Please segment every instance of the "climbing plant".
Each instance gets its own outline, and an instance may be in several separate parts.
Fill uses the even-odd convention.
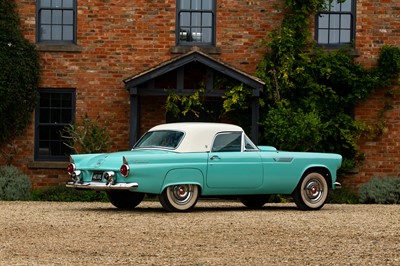
[[[33,44],[23,38],[21,30],[19,17],[16,11],[16,5],[14,0],[0,0],[0,92],[0,144],[6,143],[12,138],[22,132],[30,122],[37,97],[37,88],[40,76],[39,56]]]
[[[366,131],[367,127],[365,123],[353,119],[352,114],[355,104],[366,99],[374,89],[392,84],[400,70],[400,48],[391,46],[383,46],[377,65],[374,69],[367,69],[354,61],[351,55],[351,46],[341,49],[328,52],[317,46],[311,38],[309,19],[320,9],[326,8],[332,1],[320,0],[285,0],[286,13],[281,28],[270,33],[267,45],[267,51],[263,59],[258,65],[257,76],[266,82],[266,86],[264,94],[265,107],[262,111],[261,130],[263,137],[262,142],[276,146],[280,149],[291,150],[334,152],[342,154],[344,158],[344,167],[353,167],[361,156],[357,149],[357,142],[361,134]],[[382,127],[382,121],[376,125]]]

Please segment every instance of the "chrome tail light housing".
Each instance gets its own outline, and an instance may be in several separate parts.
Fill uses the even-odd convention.
[[[130,170],[130,168],[127,161],[125,157],[123,157],[123,163],[120,168],[120,174],[124,177],[125,177],[129,176]]]

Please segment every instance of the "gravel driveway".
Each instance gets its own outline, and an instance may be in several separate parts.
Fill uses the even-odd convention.
[[[320,211],[308,212],[298,211],[293,204],[268,204],[260,210],[248,210],[239,203],[227,201],[200,201],[192,213],[165,213],[158,202],[142,202],[135,211],[125,211],[117,210],[107,203],[4,202],[0,202],[0,265],[250,265],[400,265],[400,205],[339,205],[327,204]]]

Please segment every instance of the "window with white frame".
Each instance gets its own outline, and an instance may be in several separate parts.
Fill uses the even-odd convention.
[[[37,0],[37,42],[76,43],[76,0]]]
[[[355,14],[356,0],[347,0],[343,1],[333,0],[327,0],[327,8],[317,13],[316,20],[316,25],[315,36],[318,44],[324,46],[338,47],[350,44],[354,42],[355,36],[355,20],[356,22]]]
[[[216,8],[215,3],[216,0],[177,0],[177,39],[177,45],[215,45],[215,12]]]

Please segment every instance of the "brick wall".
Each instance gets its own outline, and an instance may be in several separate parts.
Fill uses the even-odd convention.
[[[121,0],[117,1],[99,0],[78,0],[78,23],[77,42],[80,51],[60,52],[41,51],[42,79],[39,85],[43,88],[75,88],[77,92],[76,105],[78,118],[87,113],[93,117],[100,113],[102,118],[111,121],[110,132],[113,142],[113,150],[127,149],[129,145],[129,93],[124,89],[123,79],[135,75],[177,55],[170,52],[171,48],[175,46],[175,0]],[[214,56],[243,71],[253,74],[265,48],[260,45],[261,40],[272,30],[279,27],[282,17],[283,0],[261,0],[257,1],[233,0],[217,0],[217,47],[220,52]],[[396,0],[357,0],[357,10],[356,47],[360,56],[356,60],[367,66],[375,66],[380,47],[385,44],[400,45],[400,2]],[[396,164],[400,157],[396,152],[400,127],[398,114],[399,106],[396,97],[393,110],[387,113],[387,131],[380,141],[367,141],[359,144],[366,157],[365,164],[359,168],[357,173],[345,178],[343,182],[355,187],[375,175],[398,175],[398,168]],[[11,148],[7,145],[1,147],[2,151],[9,154],[16,149],[13,163],[31,177],[34,187],[43,187],[63,183],[67,178],[64,169],[66,162],[51,167],[33,162],[34,130],[32,123],[24,135],[15,139]],[[165,115],[163,105],[165,98],[159,97],[144,97],[141,102],[141,133],[156,124],[165,122]],[[34,43],[36,32],[36,0],[16,0],[25,37]],[[356,111],[356,118],[375,119],[377,112],[384,101],[384,90],[379,90],[366,102],[359,105]],[[5,159],[1,159],[0,164],[5,164]]]
[[[171,48],[175,46],[175,36],[176,0],[121,0],[117,1],[99,0],[79,0],[77,14],[77,39],[78,51],[65,52],[44,50],[40,47],[42,74],[40,88],[75,88],[77,93],[76,98],[76,115],[78,119],[86,113],[94,118],[97,114],[113,123],[109,127],[113,143],[112,150],[123,150],[129,148],[129,121],[130,109],[129,94],[124,87],[123,80],[159,64],[177,55],[170,52]],[[233,66],[253,75],[264,48],[260,44],[261,39],[271,30],[278,27],[282,16],[281,11],[282,4],[274,0],[251,1],[233,0],[217,0],[217,47],[221,53],[213,55]],[[7,144],[0,148],[7,154],[13,149],[17,150],[12,163],[29,175],[35,188],[50,186],[63,183],[67,178],[65,171],[66,162],[59,164],[46,164],[33,162],[34,144],[34,125],[31,124],[24,135],[15,139],[12,148]],[[141,133],[156,124],[165,122],[165,112],[163,108],[165,97],[144,97],[141,101]],[[36,0],[16,0],[21,19],[21,24],[25,37],[35,44],[36,37]],[[0,164],[5,164],[4,159],[0,159]]]
[[[400,175],[400,151],[399,147],[400,139],[400,109],[399,86],[397,85],[391,88],[383,88],[378,90],[366,101],[358,105],[355,110],[355,118],[370,123],[376,123],[379,119],[379,114],[383,109],[387,101],[393,108],[385,113],[384,120],[387,125],[382,136],[376,140],[361,140],[359,144],[360,151],[364,154],[365,159],[361,165],[356,169],[354,173],[346,175],[341,181],[344,185],[357,190],[361,184],[368,181],[373,177],[396,177]],[[400,1],[396,0],[357,0],[357,18],[356,47],[360,55],[356,60],[360,63],[368,67],[375,66],[378,58],[380,49],[384,44],[391,45],[400,46]],[[386,96],[387,89],[395,90],[395,95],[391,98]]]

